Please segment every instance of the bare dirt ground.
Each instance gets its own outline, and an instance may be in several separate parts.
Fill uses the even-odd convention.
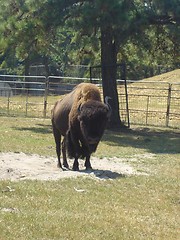
[[[69,170],[63,171],[57,167],[57,159],[53,157],[47,157],[36,155],[30,155],[23,153],[14,153],[11,152],[7,153],[0,153],[0,180],[12,180],[12,181],[29,179],[34,180],[57,180],[63,178],[75,177],[82,176],[86,176],[94,178],[105,179],[113,179],[124,176],[129,175],[140,174],[138,171],[128,164],[123,161],[123,159],[116,158],[106,159],[108,158],[99,159],[95,157],[91,157],[91,162],[93,169],[92,171],[86,171],[84,167],[84,160],[79,160],[80,167],[80,171],[73,171]],[[68,160],[70,166],[71,168],[74,160]],[[140,173],[143,174],[143,172]]]

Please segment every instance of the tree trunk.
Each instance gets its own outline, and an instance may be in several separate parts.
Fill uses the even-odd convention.
[[[109,125],[110,128],[116,128],[122,126],[119,113],[119,105],[117,87],[117,83],[116,79],[117,73],[117,51],[115,43],[113,39],[113,36],[111,27],[108,27],[104,29],[101,29],[101,57],[102,75],[102,79],[103,91],[104,99],[106,95],[107,96],[111,97],[111,100],[109,100],[112,110],[112,112]]]

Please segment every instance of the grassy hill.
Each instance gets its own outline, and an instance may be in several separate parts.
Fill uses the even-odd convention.
[[[157,81],[161,82],[162,81],[172,83],[180,83],[180,69],[178,69],[171,71],[160,75],[156,75],[156,76],[144,79],[142,80],[145,81]]]

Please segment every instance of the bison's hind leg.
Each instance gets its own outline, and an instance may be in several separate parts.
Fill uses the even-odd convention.
[[[53,133],[56,145],[56,151],[58,159],[58,165],[56,165],[60,168],[62,168],[61,161],[60,162],[61,147],[61,143],[60,145],[61,141],[61,136],[58,130],[54,125],[55,124],[52,124],[53,128]]]
[[[68,170],[69,168],[69,166],[67,162],[66,151],[66,138],[65,136],[62,142],[62,147],[63,161],[63,167],[67,168]]]

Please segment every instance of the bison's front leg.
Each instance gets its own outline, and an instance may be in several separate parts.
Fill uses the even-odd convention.
[[[79,170],[79,166],[78,159],[80,157],[81,153],[81,148],[79,140],[78,135],[74,130],[72,127],[71,129],[67,131],[66,137],[67,147],[67,151],[70,158],[74,158],[73,169],[74,171],[78,171]]]
[[[73,164],[73,170],[75,171],[79,171],[79,167],[78,156],[76,156]]]
[[[90,161],[90,155],[86,156],[85,164],[86,170],[92,170],[92,167]]]

